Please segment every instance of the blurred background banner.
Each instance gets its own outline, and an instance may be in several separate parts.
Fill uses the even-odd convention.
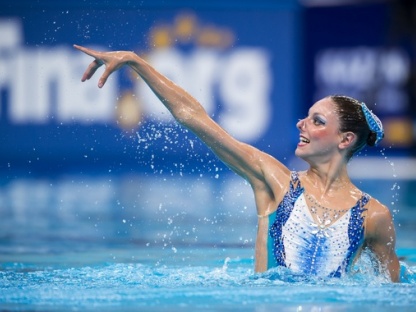
[[[73,43],[103,50],[133,50],[146,59],[156,68],[192,94],[202,103],[210,115],[237,138],[266,150],[281,158],[293,152],[299,92],[300,10],[296,3],[273,4],[270,0],[265,6],[228,4],[195,5],[190,1],[170,6],[163,2],[142,1],[138,6],[126,1],[85,5],[84,1],[74,1],[67,5],[47,1],[42,4],[19,0],[2,5],[0,20],[1,164],[3,168],[28,166],[35,170],[56,170],[74,167],[107,167],[115,170],[143,165],[150,166],[160,160],[172,167],[180,167],[205,157],[205,149],[192,134],[178,127],[166,110],[137,75],[126,69],[114,74],[103,89],[97,89],[97,83],[101,71],[87,83],[80,83],[82,74],[92,59],[71,47]]]
[[[323,5],[323,1],[212,1],[208,3],[191,1],[141,1],[138,5],[130,1],[93,2],[74,0],[68,4],[52,1],[2,1],[0,14],[0,170],[21,169],[28,172],[57,172],[80,168],[115,171],[122,170],[185,170],[198,164],[205,169],[216,161],[191,133],[177,126],[168,113],[141,80],[129,70],[122,70],[114,74],[103,89],[98,89],[97,84],[101,69],[88,83],[81,83],[80,77],[92,59],[73,49],[72,43],[102,50],[133,50],[198,99],[212,117],[236,138],[265,150],[286,163],[290,163],[298,138],[296,121],[304,116],[312,103],[323,96],[334,93],[351,95],[366,102],[383,120],[386,130],[386,139],[382,148],[388,148],[390,155],[411,156],[415,145],[414,81],[414,31],[411,16],[400,26],[395,18],[415,5],[411,1],[373,2],[366,4]],[[379,148],[365,153],[379,155]]]
[[[382,146],[393,150],[393,154],[402,154],[406,155],[414,149],[415,143],[415,133],[414,129],[415,115],[415,89],[416,17],[416,1],[398,0],[396,1],[371,1],[366,5],[353,5],[318,7],[308,8],[305,12],[305,44],[305,76],[309,78],[304,85],[307,102],[312,102],[328,94],[346,94],[365,102],[382,119],[385,129],[385,139]]]

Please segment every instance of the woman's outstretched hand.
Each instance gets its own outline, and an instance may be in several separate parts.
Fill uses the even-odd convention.
[[[83,82],[90,79],[94,74],[99,67],[103,65],[105,66],[105,70],[98,82],[98,87],[102,88],[110,75],[128,62],[131,58],[133,52],[124,51],[108,52],[102,52],[76,45],[72,45],[77,49],[96,59],[88,66],[81,79]]]

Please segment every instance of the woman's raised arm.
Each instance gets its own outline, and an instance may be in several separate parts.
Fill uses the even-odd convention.
[[[155,94],[171,113],[176,120],[194,133],[227,165],[234,171],[248,181],[254,188],[258,187],[266,190],[270,197],[274,198],[273,189],[264,173],[272,166],[288,176],[288,171],[285,166],[272,157],[251,146],[236,140],[231,136],[213,120],[209,117],[200,103],[183,89],[164,76],[133,52],[124,51],[108,52],[101,52],[75,45],[75,48],[89,55],[95,59],[88,67],[83,76],[82,81],[89,80],[100,66],[105,65],[105,70],[98,82],[98,87],[103,87],[109,76],[124,65],[131,67],[147,84]]]

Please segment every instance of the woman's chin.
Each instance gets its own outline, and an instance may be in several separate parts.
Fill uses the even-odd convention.
[[[299,147],[297,148],[296,148],[295,152],[295,156],[296,156],[301,159],[305,161],[307,161],[308,157],[308,155],[306,155],[304,151],[302,151]]]
[[[302,157],[304,154],[300,148],[298,146],[295,150],[295,155],[300,158],[302,158]]]

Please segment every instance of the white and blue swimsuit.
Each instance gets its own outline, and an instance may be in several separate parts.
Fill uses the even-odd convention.
[[[305,201],[304,190],[301,186],[297,172],[292,172],[290,188],[279,205],[277,210],[269,216],[268,259],[268,268],[279,266],[287,267],[294,273],[322,276],[339,277],[344,273],[348,271],[364,239],[364,218],[362,214],[366,209],[362,208],[369,202],[370,196],[364,193],[354,206],[331,225],[325,226],[316,223]]]

